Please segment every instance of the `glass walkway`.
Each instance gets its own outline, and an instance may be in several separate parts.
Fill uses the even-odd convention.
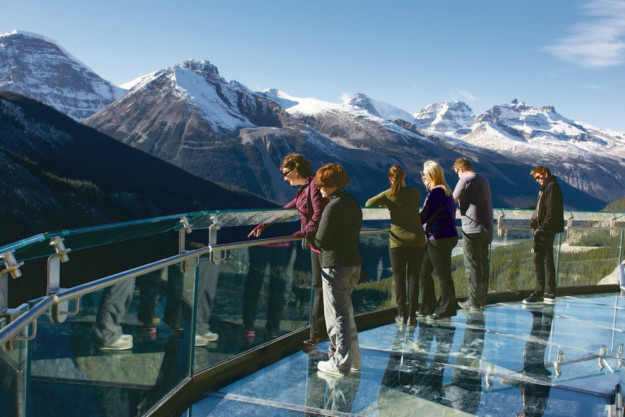
[[[393,282],[388,255],[388,210],[363,208],[365,222],[360,244],[368,279],[359,285],[352,295],[363,358],[362,372],[339,379],[317,375],[316,363],[327,358],[327,341],[308,354],[301,350],[301,340],[307,339],[311,299],[309,253],[291,234],[300,224],[295,210],[197,212],[90,228],[48,232],[0,248],[0,416],[251,416],[350,415],[379,416],[489,416],[512,415],[539,416],[623,416],[622,394],[625,301],[618,289],[618,268],[623,260],[625,213],[566,212],[567,230],[556,238],[558,294],[555,305],[525,307],[520,301],[534,287],[528,210],[495,210],[496,234],[490,253],[489,305],[483,312],[460,311],[448,324],[421,320],[413,327],[394,325]],[[453,253],[453,277],[459,299],[467,295],[461,242]],[[253,225],[272,222],[261,240],[246,238]]]

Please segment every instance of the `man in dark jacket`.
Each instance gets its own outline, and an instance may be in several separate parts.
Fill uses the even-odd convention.
[[[531,218],[531,226],[534,230],[533,245],[532,249],[536,278],[536,286],[534,292],[522,302],[526,304],[543,303],[554,304],[556,287],[555,278],[555,267],[553,257],[553,245],[555,234],[563,232],[564,228],[563,203],[561,190],[557,182],[556,176],[551,175],[550,170],[544,166],[540,166],[531,171],[531,174],[541,187],[535,207],[535,211]]]

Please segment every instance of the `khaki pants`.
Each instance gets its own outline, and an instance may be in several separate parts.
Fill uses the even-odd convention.
[[[361,357],[351,298],[351,294],[357,283],[360,276],[360,265],[351,267],[322,268],[322,281],[324,313],[328,335],[331,343],[330,349],[334,351],[331,361],[340,371],[348,374],[352,368],[361,369]]]

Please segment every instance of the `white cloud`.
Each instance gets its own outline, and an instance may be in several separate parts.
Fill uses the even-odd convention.
[[[625,63],[625,0],[595,0],[585,6],[588,17],[592,20],[576,25],[570,29],[571,35],[562,38],[554,45],[544,48],[563,61],[574,63],[584,67],[597,68],[615,66]]]
[[[449,93],[453,100],[457,101],[472,102],[476,102],[477,98],[472,94],[468,91],[459,89],[454,90]]]

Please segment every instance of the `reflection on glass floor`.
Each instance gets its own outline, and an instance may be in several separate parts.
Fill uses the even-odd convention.
[[[489,305],[484,312],[466,312],[462,310],[447,324],[430,324],[422,320],[416,327],[398,327],[394,324],[358,333],[364,361],[362,372],[339,379],[319,376],[316,369],[318,361],[326,359],[327,341],[310,354],[298,352],[217,392],[205,392],[207,398],[193,405],[191,416],[276,416],[327,415],[413,416],[611,416],[620,405],[621,361],[625,324],[625,301],[617,293],[598,296],[558,297],[555,306],[524,306],[519,302]]]

